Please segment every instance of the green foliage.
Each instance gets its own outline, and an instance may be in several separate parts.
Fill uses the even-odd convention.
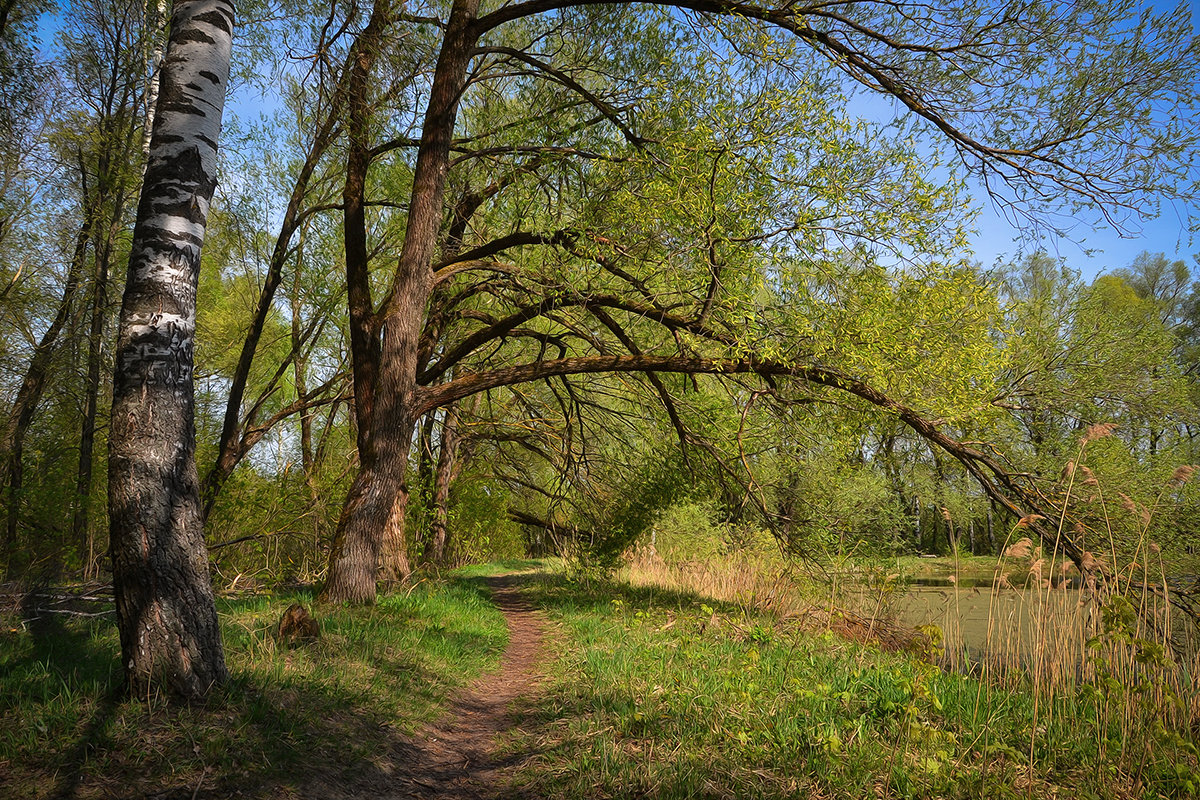
[[[45,68],[36,57],[36,49],[39,43],[38,24],[41,16],[53,8],[53,0],[34,0],[31,2],[13,3],[4,7],[4,26],[0,31],[0,77],[6,88],[0,99],[0,160],[10,163],[21,157],[20,146],[32,144],[29,134],[40,104],[39,83],[47,77]],[[0,203],[0,211],[9,211]]]
[[[449,527],[451,531],[453,552],[451,563],[462,564],[495,562],[510,559],[519,559],[527,554],[528,544],[518,525],[507,518],[506,511],[513,498],[507,488],[483,475],[463,475],[454,485],[449,516]]]
[[[649,542],[663,559],[672,562],[681,562],[691,560],[705,560],[726,554],[731,545],[731,532],[727,524],[721,521],[719,511],[715,503],[711,501],[681,503],[677,502],[660,511],[652,527],[650,537],[643,536],[643,543]]]
[[[900,535],[907,522],[897,497],[883,476],[867,467],[833,463],[817,458],[793,466],[789,486],[794,494],[788,501],[793,512],[793,525],[787,543],[795,551],[829,558],[848,555],[893,554],[900,546]]]
[[[653,453],[641,463],[641,469],[632,475],[629,483],[619,488],[605,535],[593,547],[593,552],[602,563],[614,564],[621,553],[648,530],[660,510],[666,508],[675,500],[687,494],[689,481],[687,472],[677,458],[664,453]]]
[[[1125,596],[1117,595],[1108,598],[1101,610],[1102,632],[1087,642],[1093,674],[1080,696],[1095,706],[1095,737],[1103,758],[1123,767],[1130,772],[1135,783],[1143,783],[1159,797],[1194,797],[1200,790],[1200,775],[1196,762],[1198,752],[1193,730],[1185,723],[1188,705],[1170,678],[1176,669],[1171,655],[1155,637],[1140,625],[1139,612]],[[1133,664],[1132,680],[1128,664]],[[1116,666],[1123,661],[1127,669]]]
[[[962,266],[931,265],[922,269],[888,270],[873,265],[847,264],[827,277],[825,291],[832,300],[804,309],[826,351],[838,353],[836,364],[894,398],[950,424],[986,425],[996,412],[990,404],[1003,357],[993,334],[1000,322],[995,291],[973,271]]]
[[[1099,472],[1126,471],[1132,502],[1149,508],[1167,471],[1197,459],[1187,431],[1195,421],[1196,299],[1185,264],[1150,255],[1088,284],[1042,252],[989,276],[969,265],[970,210],[961,174],[988,167],[1023,200],[1090,204],[1099,198],[1142,209],[1152,193],[1183,194],[1196,138],[1184,114],[1161,118],[1146,108],[1192,109],[1196,46],[1168,17],[1090,1],[1022,6],[987,28],[973,3],[920,7],[854,6],[850,17],[918,45],[911,51],[830,23],[957,131],[954,150],[931,147],[925,120],[866,118],[849,85],[794,35],[747,16],[694,16],[657,7],[594,3],[515,21],[488,32],[477,73],[461,97],[439,240],[429,243],[432,261],[509,238],[529,244],[502,248],[440,277],[426,317],[427,357],[435,362],[482,330],[504,328],[431,381],[561,357],[634,353],[703,358],[757,357],[842,371],[924,414],[957,438],[992,443],[1014,471],[1056,475],[1083,425],[1119,421],[1127,454],[1095,454]],[[836,556],[952,548],[944,533],[982,529],[989,506],[960,470],[883,413],[833,387],[659,374],[573,377],[491,392],[477,413],[449,516],[456,561],[515,555],[525,546],[568,541],[603,569],[651,530],[718,552],[759,542],[766,530],[792,550]],[[340,139],[316,161],[302,225],[285,240],[284,291],[270,307],[241,409],[247,435],[272,426],[224,488],[209,526],[215,557],[220,574],[276,580],[317,575],[352,465],[349,397],[340,196],[345,153]],[[213,207],[200,287],[196,361],[201,465],[211,465],[228,391],[274,244],[273,230],[326,107],[342,108],[330,93],[367,8],[288,3],[286,11],[249,23],[237,58],[242,78],[285,97],[277,113],[224,126],[222,195]],[[392,266],[406,230],[416,126],[443,29],[406,19],[392,27],[368,81],[369,143],[377,156],[366,178],[371,286],[376,307],[392,286]],[[64,541],[78,413],[84,319],[76,313],[72,341],[27,451],[40,482],[22,508],[21,545],[39,560],[78,564],[78,543]],[[78,3],[63,37],[64,85],[80,91],[112,70],[133,76],[137,96],[156,37],[139,3],[114,5]],[[0,240],[0,277],[15,281],[1,308],[0,381],[11,400],[32,333],[42,326],[62,271],[37,263],[36,279],[15,285],[22,252]],[[100,127],[90,102],[74,98],[55,113],[46,145],[59,159],[98,173],[100,145],[139,133],[138,99]],[[1179,512],[1161,516],[1151,536],[1173,553],[1185,548],[1198,502],[1192,488],[1181,488]],[[25,40],[43,3],[12,10],[0,65],[33,59]],[[86,13],[124,26],[119,59],[94,42]],[[338,398],[322,431],[319,404],[301,444],[300,396],[329,381],[314,402]],[[413,495],[410,531],[415,547],[429,520],[425,487]],[[1047,164],[1082,164],[1086,180],[1066,193]],[[47,254],[65,229],[58,220],[33,236]],[[1034,157],[998,159],[976,150],[975,140]],[[551,529],[517,528],[508,510],[528,511]],[[4,100],[26,105],[33,86],[23,77]],[[63,188],[61,207],[75,215],[76,191]],[[511,51],[544,60],[553,70],[534,69]],[[136,183],[133,160],[112,173]],[[960,44],[934,58],[947,34]],[[834,58],[851,75],[857,61]]]
[[[229,379],[234,373],[249,324],[258,302],[261,279],[258,256],[266,250],[265,233],[246,229],[245,211],[217,208],[210,215],[197,301],[197,368],[202,376],[214,375]],[[262,386],[290,351],[290,328],[277,308],[268,316],[256,360],[257,368],[251,383]]]

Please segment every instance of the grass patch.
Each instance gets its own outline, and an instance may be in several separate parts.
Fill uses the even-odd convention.
[[[481,578],[513,573],[523,573],[544,569],[546,565],[553,560],[556,564],[558,560],[546,559],[508,559],[486,563],[466,565],[453,570],[451,575],[463,578]]]
[[[460,577],[418,585],[410,591],[384,597],[372,608],[321,607],[316,610],[323,632],[316,644],[289,649],[274,642],[273,628],[290,602],[312,603],[304,593],[219,600],[219,609],[232,681],[202,706],[180,707],[153,697],[130,701],[117,699],[119,643],[111,620],[68,620],[54,616],[28,626],[12,615],[0,620],[0,768],[6,797],[210,796],[293,797],[323,794],[320,787],[346,783],[369,784],[388,775],[407,735],[435,716],[450,693],[496,663],[508,639],[503,617],[492,604],[482,581]]]
[[[1000,683],[941,669],[929,662],[937,655],[931,643],[923,653],[887,653],[757,611],[745,603],[725,602],[683,590],[594,581],[584,584],[553,575],[530,584],[530,598],[546,609],[560,637],[549,691],[527,709],[530,723],[511,748],[525,760],[516,780],[523,791],[537,797],[775,798],[868,797],[922,798],[1037,797],[1117,798],[1194,796],[1197,764],[1194,740],[1148,710],[1141,728],[1131,728],[1105,710],[1122,689],[1097,682],[1075,696],[1043,697],[1021,681]]]

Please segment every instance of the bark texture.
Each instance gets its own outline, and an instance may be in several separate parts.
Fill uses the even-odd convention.
[[[229,0],[184,0],[175,4],[145,179],[130,258],[116,349],[109,473],[110,545],[124,670],[129,687],[138,696],[158,689],[183,698],[199,698],[227,677],[204,541],[195,450],[193,368],[196,290],[208,209],[216,183],[216,150],[229,67],[234,14]]]
[[[321,600],[335,602],[372,603],[375,597],[382,538],[399,495],[406,492],[405,475],[415,424],[423,412],[417,411],[419,349],[426,308],[432,286],[432,259],[442,216],[449,152],[459,101],[478,34],[472,25],[478,10],[478,0],[454,0],[434,76],[414,173],[412,196],[405,239],[386,307],[382,309],[384,334],[369,423],[360,417],[360,425],[368,425],[368,445],[360,450],[362,466],[350,490],[340,519]]]

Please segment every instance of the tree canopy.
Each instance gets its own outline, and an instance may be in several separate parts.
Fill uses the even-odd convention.
[[[1115,422],[1124,452],[1152,478],[1192,457],[1196,297],[1188,265],[1149,254],[1089,281],[1042,251],[985,269],[968,249],[975,191],[1042,230],[1084,218],[1124,226],[1195,194],[1198,43],[1180,10],[1165,14],[1132,2],[752,3],[717,0],[641,3],[558,0],[251,6],[238,10],[233,56],[214,54],[203,36],[164,49],[159,8],[93,0],[65,5],[57,49],[72,58],[39,66],[31,50],[0,51],[49,77],[4,101],[37,110],[25,128],[7,130],[3,165],[47,211],[25,214],[17,236],[0,235],[6,325],[28,343],[0,354],[11,419],[5,441],[8,571],[43,562],[62,570],[95,564],[102,521],[92,474],[96,433],[113,448],[123,429],[97,403],[116,331],[108,266],[142,252],[135,228],[187,211],[190,259],[207,238],[191,284],[197,356],[171,338],[169,373],[199,379],[194,412],[199,470],[184,482],[216,561],[321,578],[325,600],[371,602],[378,583],[476,550],[492,518],[496,541],[617,554],[679,500],[731,521],[768,528],[786,551],[811,554],[851,539],[887,548],[941,547],[938,528],[1020,520],[1083,564],[1088,540],[1038,523],[1063,513],[1087,530],[1087,508],[1065,507],[1052,482],[1088,426]],[[209,127],[165,134],[164,147],[198,133],[201,148],[215,147],[220,103],[159,90],[160,69],[189,45],[267,101],[267,116],[226,121],[219,162],[208,150],[186,169],[146,159],[142,135],[182,108]],[[26,492],[27,463],[72,514],[71,535],[34,536],[62,525]],[[198,165],[206,172],[199,189],[155,211],[144,198]],[[178,3],[170,32],[182,31],[185,10],[205,25],[228,12]],[[78,27],[119,32],[89,51]],[[79,468],[50,477],[52,455],[66,451]],[[147,394],[131,383],[118,367],[117,397]],[[113,553],[133,525],[112,517]],[[126,365],[132,341],[125,321],[118,347]],[[36,88],[65,100],[38,106]],[[109,458],[109,493],[123,491]],[[193,83],[221,76],[205,66]]]

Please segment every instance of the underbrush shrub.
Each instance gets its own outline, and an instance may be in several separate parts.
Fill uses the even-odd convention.
[[[673,563],[697,562],[734,557],[760,557],[779,556],[779,545],[770,532],[754,525],[729,521],[715,500],[686,500],[669,506],[659,512],[650,528],[639,540],[640,547],[648,545],[665,561]]]
[[[233,474],[224,486],[205,524],[215,583],[220,588],[252,579],[265,586],[281,586],[313,583],[323,575],[340,507],[340,503],[326,498],[343,497],[346,484],[333,474],[315,477],[321,487],[316,499],[301,470],[286,470],[280,475],[265,475],[244,468]]]
[[[506,511],[512,499],[508,490],[497,482],[477,476],[460,476],[451,489],[448,525],[450,533],[448,566],[523,558],[527,555],[530,544],[525,533],[519,525],[508,518]]]
[[[780,523],[779,534],[789,552],[811,558],[830,560],[851,552],[893,555],[902,547],[903,533],[912,526],[901,501],[886,478],[871,468],[840,462],[836,459],[812,458],[789,465],[772,488],[772,503],[786,512]]]

